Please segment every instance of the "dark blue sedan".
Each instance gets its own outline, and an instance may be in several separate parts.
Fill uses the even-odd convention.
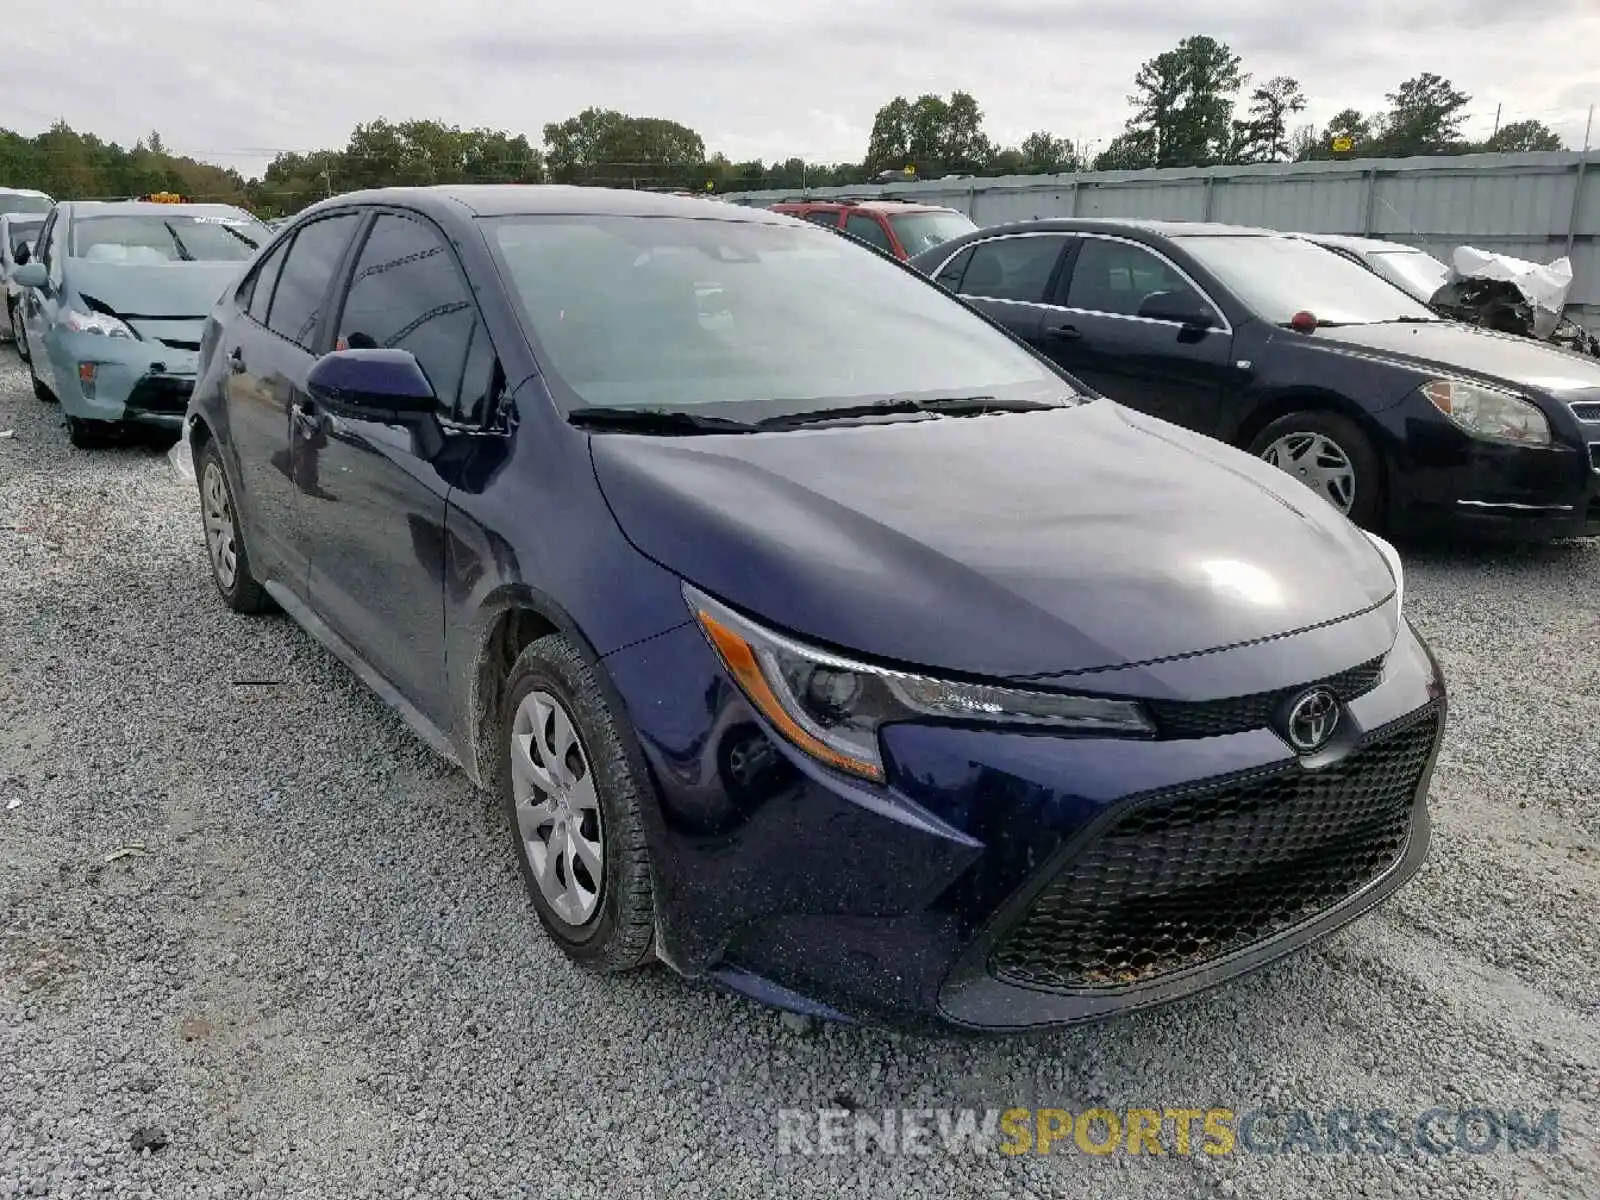
[[[617,972],[656,961],[773,1004],[820,1017],[1003,1030],[1088,1020],[1196,991],[1266,963],[1369,910],[1417,871],[1429,843],[1425,796],[1445,713],[1439,668],[1402,615],[1402,568],[1394,552],[1293,479],[1254,457],[1093,395],[973,309],[907,268],[797,219],[690,198],[590,189],[503,187],[368,191],[319,203],[279,233],[207,321],[189,422],[210,561],[222,599],[241,613],[282,606],[479,784],[501,794],[535,911],[558,947],[592,969]]]

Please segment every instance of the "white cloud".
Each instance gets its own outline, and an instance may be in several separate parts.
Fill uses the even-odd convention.
[[[683,121],[731,158],[859,159],[877,107],[896,93],[971,90],[982,103],[991,137],[1013,143],[1035,128],[1102,144],[1121,129],[1137,65],[1189,33],[1206,33],[1233,46],[1255,78],[1293,74],[1312,100],[1305,119],[1320,122],[1344,106],[1376,110],[1396,83],[1425,69],[1442,74],[1473,96],[1469,134],[1487,135],[1499,103],[1502,122],[1536,116],[1576,145],[1582,138],[1586,109],[1600,97],[1593,47],[1600,44],[1600,6],[1588,0],[1329,0],[1311,7],[1252,0],[1217,0],[1199,9],[1153,0],[876,0],[869,4],[816,0],[792,8],[761,0],[617,0],[585,7],[549,0],[502,7],[487,0],[300,0],[207,6],[164,0],[58,0],[13,26],[5,67],[9,121],[32,134],[56,118],[124,145],[157,128],[170,148],[259,174],[276,150],[341,147],[354,124],[375,118],[429,118],[527,133],[537,144],[542,126],[593,104]]]

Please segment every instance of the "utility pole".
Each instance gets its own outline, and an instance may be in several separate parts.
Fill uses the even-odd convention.
[[[1590,147],[1595,105],[1591,104],[1588,111],[1583,148],[1575,171],[1574,189],[1565,244],[1565,255],[1570,258],[1573,250],[1578,223],[1582,210],[1583,191]]]
[[[1496,111],[1494,121],[1494,128],[1491,135],[1491,139],[1497,134],[1500,122],[1502,105],[1497,103]]]

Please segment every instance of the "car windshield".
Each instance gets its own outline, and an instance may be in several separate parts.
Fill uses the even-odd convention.
[[[978,228],[972,221],[962,214],[952,211],[897,213],[889,219],[907,255],[911,257]]]
[[[818,228],[710,219],[554,215],[488,218],[491,244],[524,312],[526,327],[565,391],[563,406],[629,406],[671,410],[731,404],[742,418],[828,409],[880,398],[971,396],[1011,399],[1062,399],[1072,393],[1062,379],[965,306],[878,254]]]
[[[78,217],[72,223],[69,256],[86,260],[135,265],[193,261],[220,262],[242,262],[252,258],[257,247],[271,235],[269,229],[242,210],[196,213],[176,209],[171,212]]]
[[[1180,244],[1258,317],[1270,323],[1287,325],[1296,314],[1309,311],[1323,324],[1368,324],[1402,320],[1428,321],[1440,318],[1397,286],[1334,251],[1299,238],[1282,236],[1198,236],[1181,237]]]
[[[0,213],[48,214],[54,203],[48,196],[28,195],[0,191]]]
[[[35,220],[23,220],[13,219],[7,222],[8,235],[11,252],[13,256],[22,245],[27,244],[31,245],[36,239],[38,232],[42,228],[43,222],[42,218]]]
[[[1370,258],[1373,269],[1403,288],[1419,300],[1428,301],[1446,283],[1450,275],[1450,269],[1443,263],[1422,251],[1408,250],[1404,251],[1381,251],[1373,253]]]

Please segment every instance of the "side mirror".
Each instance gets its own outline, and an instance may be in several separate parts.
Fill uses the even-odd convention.
[[[23,242],[16,245],[13,249],[13,261],[18,266],[26,265],[31,259],[32,255],[31,244],[27,242]]]
[[[332,413],[356,419],[406,425],[435,412],[438,398],[416,358],[408,350],[380,349],[349,349],[326,354],[312,366],[307,383],[308,390],[317,403]]]
[[[1190,292],[1163,291],[1151,293],[1141,302],[1137,315],[1142,318],[1172,322],[1193,328],[1211,328],[1214,324],[1214,317],[1210,310]]]
[[[44,264],[30,260],[26,264],[18,266],[13,275],[13,281],[19,288],[45,288],[48,283],[48,274]]]

